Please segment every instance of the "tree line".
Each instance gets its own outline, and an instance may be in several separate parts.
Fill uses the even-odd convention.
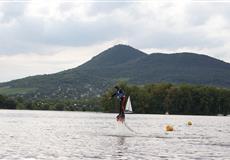
[[[23,98],[19,97],[9,97],[1,95],[0,96],[0,109],[11,109],[30,110],[49,110],[68,111],[101,111],[101,109],[99,106],[99,100],[98,98],[86,99],[77,99],[79,100],[71,99],[49,99],[31,100],[27,100]]]
[[[230,89],[219,88],[215,87],[196,85],[190,85],[186,84],[178,85],[166,83],[155,84],[139,85],[129,85],[124,82],[118,84],[126,93],[126,95],[131,97],[132,105],[134,113],[163,114],[167,112],[170,114],[200,115],[214,115],[221,114],[226,115],[230,114]],[[101,97],[87,98],[77,99],[51,99],[29,100],[24,99],[20,97],[9,97],[0,95],[0,109],[18,109],[41,110],[54,110],[77,111],[91,111],[114,112],[118,112],[119,105],[117,99],[108,100],[115,91],[114,87],[110,87]]]
[[[165,114],[167,112],[170,114],[196,115],[214,115],[221,114],[226,115],[230,114],[230,90],[221,88],[207,86],[191,85],[186,84],[178,85],[170,84],[166,83],[156,84],[149,84],[141,86],[133,85],[128,85],[125,83],[119,83],[120,87],[126,92],[126,95],[131,97],[132,105],[133,109],[135,113],[161,114]],[[117,112],[119,103],[116,100],[108,101],[108,99],[115,90],[111,87],[101,99],[101,104],[105,112]]]

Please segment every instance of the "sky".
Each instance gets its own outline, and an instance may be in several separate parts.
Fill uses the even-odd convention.
[[[230,63],[230,0],[170,0],[156,0],[152,1],[148,0],[138,0],[134,1],[130,0],[109,0],[87,0],[83,1],[59,0],[36,0],[18,1],[20,0],[8,1],[0,0],[0,82],[4,82],[29,76],[54,73],[79,66],[104,50],[118,44],[126,44],[150,54],[156,52],[170,53],[179,52],[193,52],[210,56],[224,61]]]

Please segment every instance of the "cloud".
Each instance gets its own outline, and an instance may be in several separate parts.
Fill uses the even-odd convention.
[[[116,39],[127,40],[136,47],[145,48],[153,47],[164,48],[197,47],[218,46],[228,40],[229,30],[229,19],[227,7],[222,5],[218,6],[211,4],[207,5],[188,2],[177,2],[129,3],[121,3],[123,2],[111,3],[107,2],[101,3],[92,2],[82,3],[66,2],[54,3],[54,1],[47,1],[50,3],[40,3],[36,2],[24,3],[12,3],[3,6],[4,10],[0,11],[5,15],[1,19],[1,23],[9,23],[0,27],[0,33],[1,37],[0,42],[5,45],[0,47],[0,54],[10,54],[21,53],[46,52],[60,46],[68,46],[72,47],[87,46]],[[219,13],[217,7],[220,7],[221,11]]]
[[[53,51],[52,49],[56,47],[65,46],[75,47],[92,45],[96,43],[101,43],[115,39],[117,39],[120,35],[119,33],[122,29],[118,21],[112,19],[113,15],[106,16],[104,15],[100,16],[87,14],[89,7],[88,3],[85,4],[79,3],[72,5],[72,3],[62,3],[49,6],[42,4],[29,4],[29,3],[25,6],[24,4],[24,13],[19,16],[11,17],[11,19],[7,19],[8,23],[0,26],[0,34],[2,38],[0,39],[0,43],[5,45],[0,45],[0,54],[4,54],[29,53],[37,52],[40,53],[49,51]],[[13,9],[17,10],[16,6],[21,4],[13,4],[15,5],[3,6],[9,10]],[[3,16],[1,20],[2,23],[5,23],[5,16]],[[8,14],[4,12],[3,15]]]
[[[21,4],[15,3],[17,4],[9,2],[3,2],[5,3],[0,3],[0,7],[2,15],[1,17],[1,21],[0,22],[3,23],[7,23],[13,20],[18,18],[19,17],[23,16],[25,10],[26,4],[27,3],[19,3]]]

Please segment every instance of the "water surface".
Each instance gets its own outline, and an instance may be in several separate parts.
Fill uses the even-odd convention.
[[[165,115],[142,115],[134,114],[126,116],[126,124],[129,128],[122,124],[117,123],[115,119],[115,114],[75,112],[39,111],[0,110],[0,159],[11,160],[26,159],[30,160],[37,159],[55,160],[98,159],[119,159],[123,160],[152,159],[211,159],[215,160],[219,159],[230,160],[230,117],[204,116],[187,116]],[[165,132],[164,127],[168,124],[173,125],[175,131],[171,132]],[[190,126],[186,125],[188,121],[192,121],[194,125]]]

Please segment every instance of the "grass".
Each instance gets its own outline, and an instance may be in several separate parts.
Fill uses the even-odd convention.
[[[21,94],[25,94],[30,93],[36,91],[36,88],[14,88],[4,87],[0,87],[0,94],[5,95],[10,95]]]

